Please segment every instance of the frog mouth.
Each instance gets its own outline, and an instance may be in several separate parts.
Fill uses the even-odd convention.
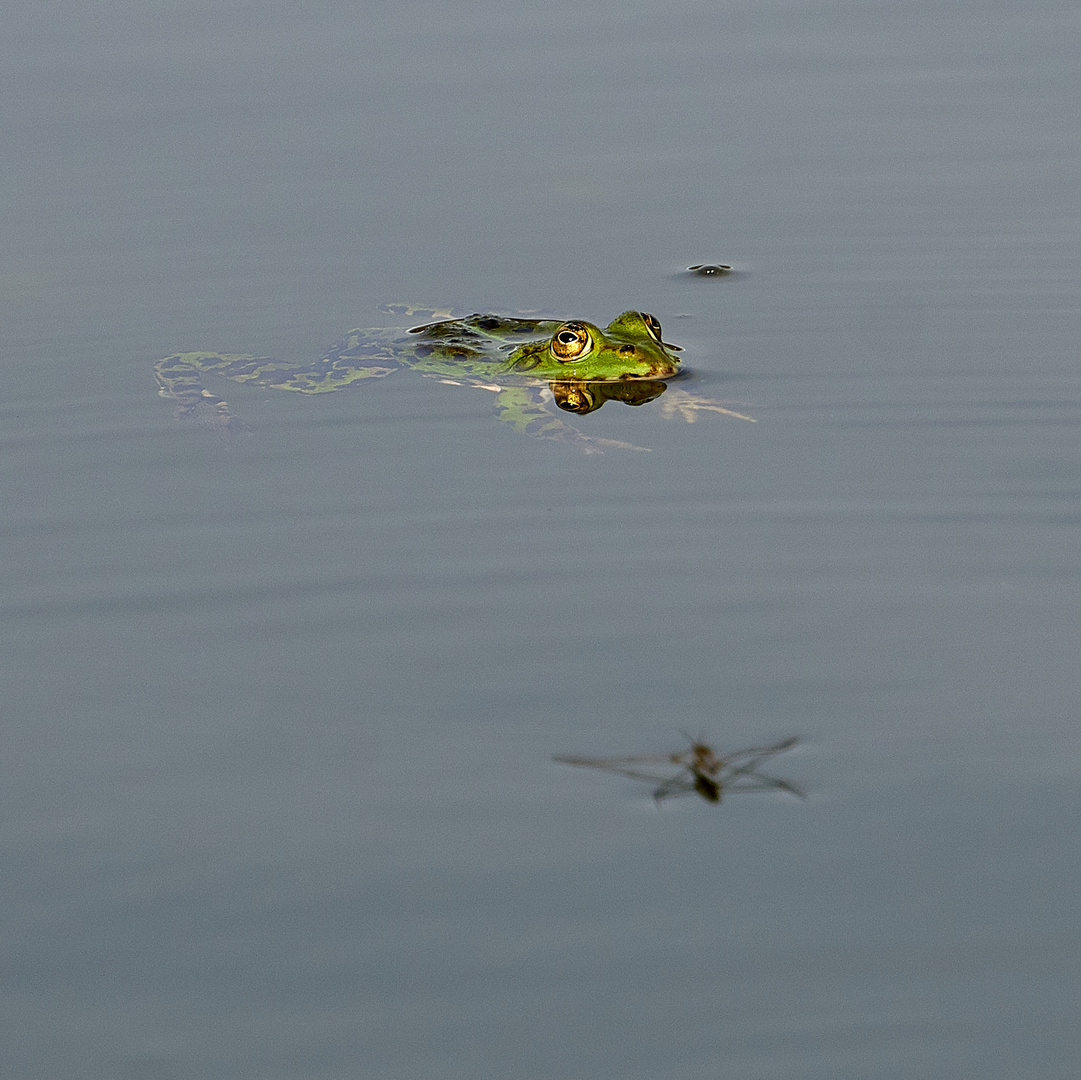
[[[622,374],[613,379],[605,381],[620,382],[635,381],[666,380],[678,376],[682,371],[677,361],[669,364],[656,363],[651,365],[647,371]]]

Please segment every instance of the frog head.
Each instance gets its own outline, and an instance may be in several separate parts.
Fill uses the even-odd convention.
[[[509,365],[513,370],[563,382],[603,382],[642,379],[666,379],[678,374],[680,362],[675,353],[679,347],[662,342],[660,323],[652,316],[638,311],[627,311],[617,317],[604,330],[586,321],[571,321],[560,324],[549,339],[522,345],[511,354]]]

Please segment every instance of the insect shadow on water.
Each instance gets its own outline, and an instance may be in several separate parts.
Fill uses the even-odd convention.
[[[746,748],[722,755],[701,739],[695,740],[683,732],[691,746],[680,753],[621,757],[587,757],[556,755],[553,760],[563,764],[594,768],[654,784],[653,797],[658,803],[668,798],[696,794],[708,802],[719,803],[725,793],[772,790],[785,791],[802,799],[807,797],[801,788],[787,780],[762,773],[759,767],[768,759],[797,745],[798,738],[790,737],[768,746]],[[672,764],[680,767],[678,773],[667,775]]]

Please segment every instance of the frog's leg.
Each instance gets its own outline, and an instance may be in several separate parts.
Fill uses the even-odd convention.
[[[288,367],[281,365],[281,375],[268,371],[262,382],[271,388],[290,390],[306,393],[318,393],[334,391],[366,379],[385,377],[402,366],[385,356],[363,357],[352,356],[348,358],[325,357],[318,363],[301,367]]]
[[[160,396],[175,401],[175,418],[196,420],[207,425],[226,441],[244,426],[230,412],[226,400],[213,394],[202,385],[201,374],[208,371],[242,382],[245,374],[261,368],[270,361],[252,356],[231,354],[183,353],[164,358],[155,365],[155,376],[158,383]]]
[[[520,432],[535,437],[571,444],[584,453],[601,453],[608,449],[649,450],[624,442],[587,436],[548,409],[540,399],[536,389],[527,387],[506,387],[499,390],[498,396],[499,418]]]
[[[288,365],[270,362],[262,371],[260,381],[262,385],[305,393],[318,393],[334,391],[367,379],[385,377],[403,365],[395,359],[395,340],[402,332],[391,330],[354,330],[343,340],[335,344],[317,361],[303,365]]]
[[[385,348],[372,346],[345,354],[335,350],[314,363],[302,366],[292,365],[271,359],[235,354],[184,353],[165,358],[154,365],[160,395],[175,401],[177,418],[194,419],[206,424],[227,441],[245,427],[231,412],[226,401],[203,387],[201,376],[207,372],[241,383],[311,393],[332,391],[367,378],[384,377],[401,366],[390,357]]]
[[[669,386],[658,402],[662,418],[671,419],[678,417],[689,423],[694,423],[701,412],[714,412],[750,422],[758,422],[753,418],[728,408],[721,402]]]

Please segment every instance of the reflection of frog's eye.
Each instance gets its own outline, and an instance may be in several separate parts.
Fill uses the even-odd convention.
[[[643,312],[642,317],[649,332],[652,337],[659,342],[661,339],[662,330],[659,321],[651,315]]]
[[[553,355],[558,361],[564,363],[576,360],[590,351],[592,347],[592,342],[588,330],[579,323],[566,323],[558,329],[551,341],[550,348]]]
[[[593,411],[603,405],[603,398],[599,401],[588,385],[581,383],[550,383],[555,402],[560,409],[583,415]]]

